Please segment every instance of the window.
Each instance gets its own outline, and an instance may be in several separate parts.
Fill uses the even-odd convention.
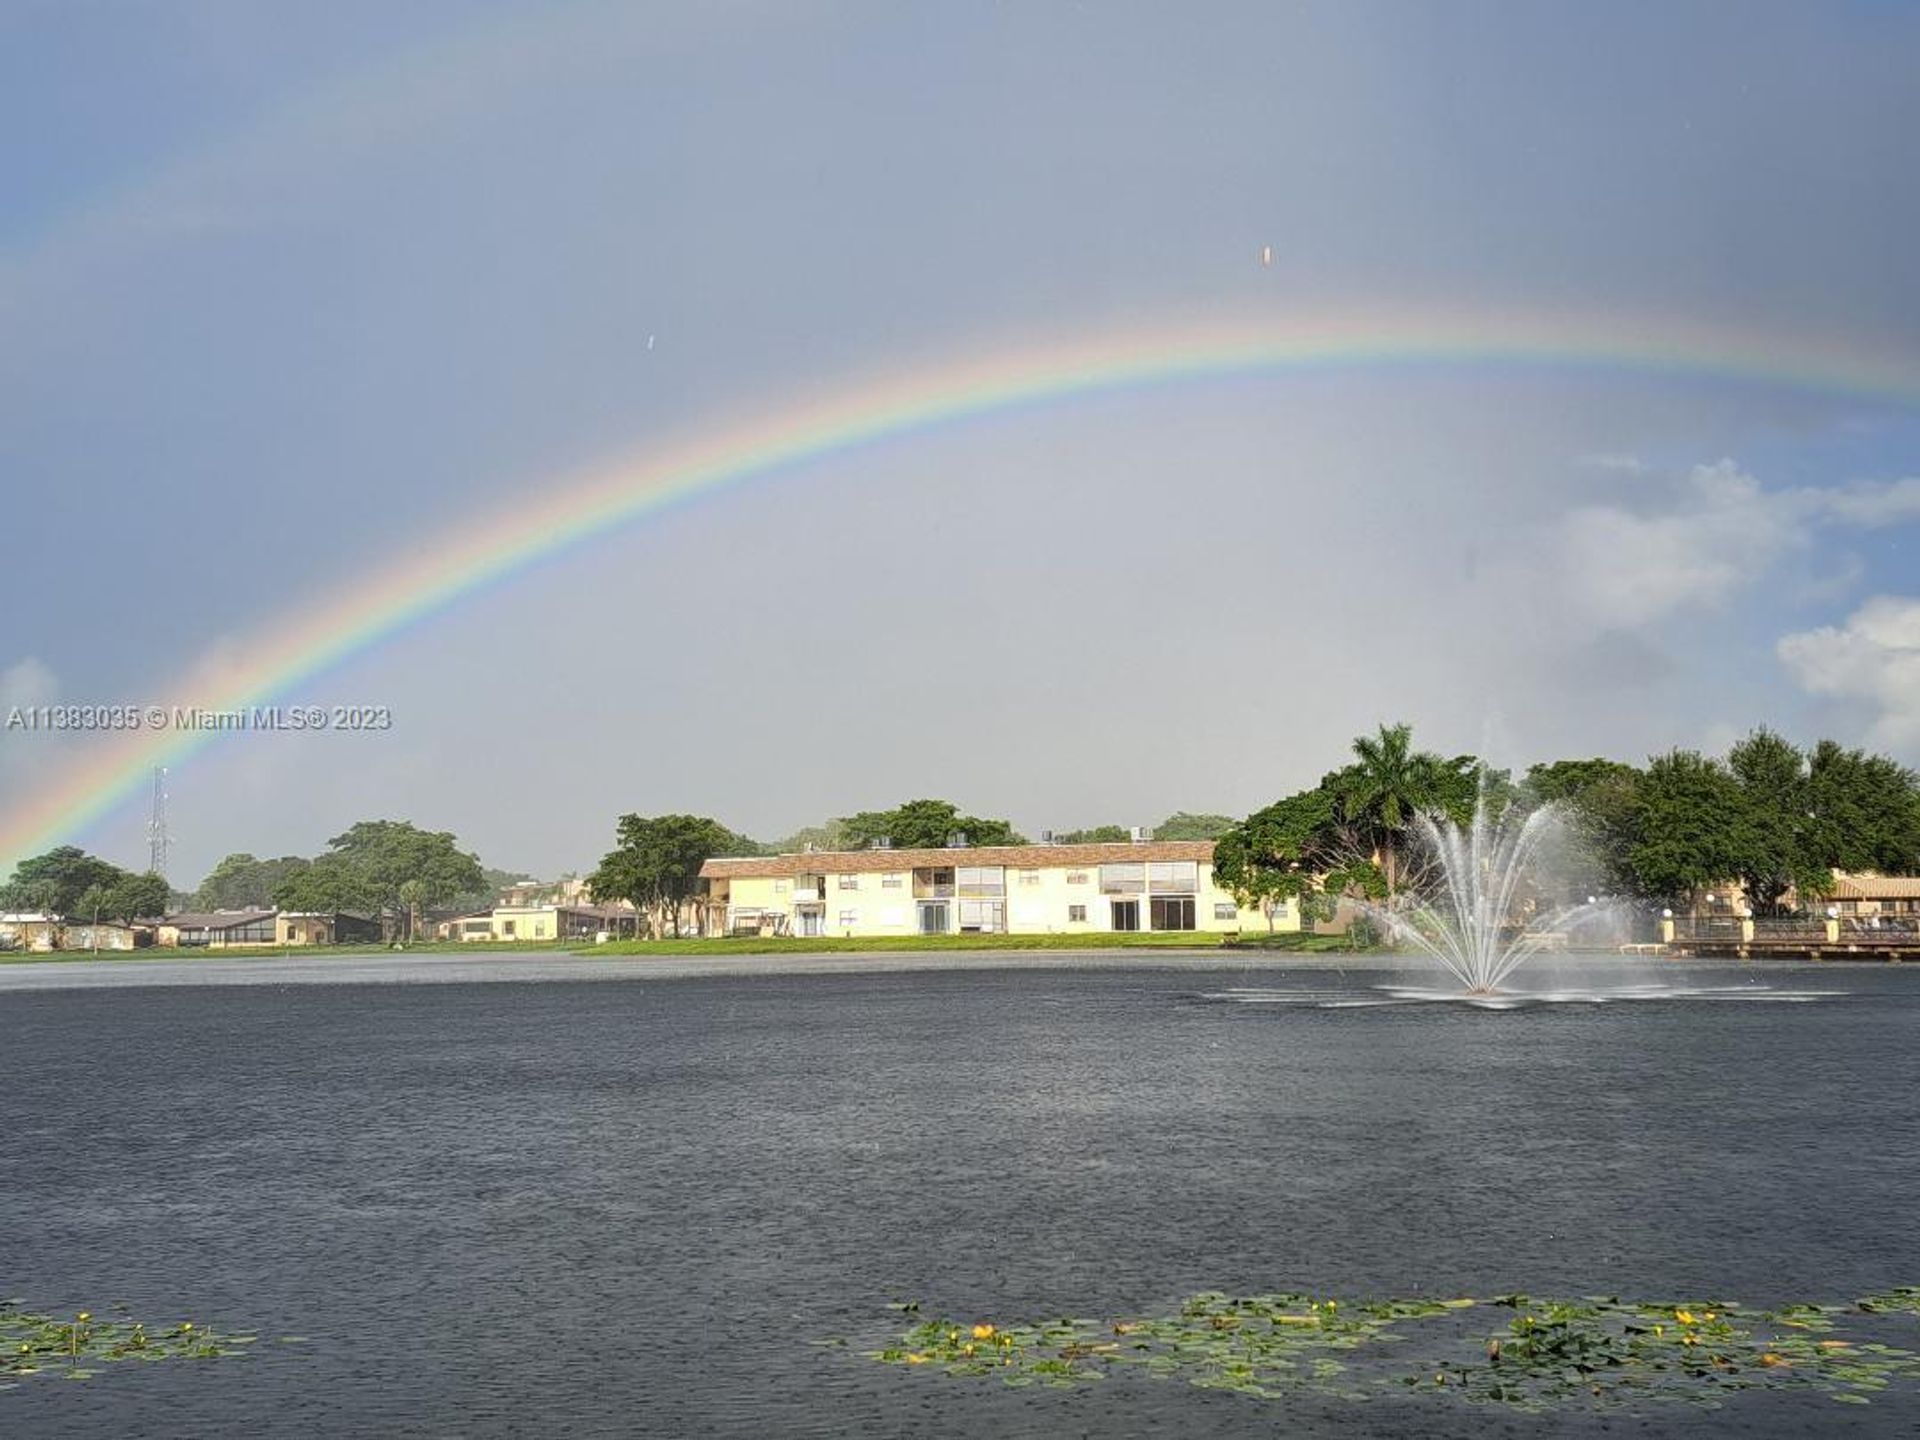
[[[1083,904],[1069,905],[1068,923],[1085,923],[1087,919],[1087,906]]]
[[[1214,918],[1219,921],[1225,921],[1238,919],[1237,905],[1229,902],[1216,902],[1214,906]]]
[[[1271,904],[1269,914],[1276,919],[1289,919],[1289,906],[1287,901],[1276,901]]]
[[[962,866],[954,870],[956,893],[961,897],[997,897],[1005,894],[1004,867]]]
[[[774,883],[774,889],[776,893],[784,893],[788,891],[789,887],[789,882],[784,879],[776,879]]]
[[[843,891],[857,891],[859,887],[859,876],[843,874],[838,877],[838,888]]]
[[[516,931],[516,922],[512,920],[506,920],[502,922],[502,932],[504,936],[511,937],[515,935]]]
[[[1146,866],[1138,861],[1118,864],[1102,865],[1099,869],[1101,892],[1108,894],[1137,894],[1146,888]]]
[[[288,943],[294,943],[297,939],[297,931],[296,927],[290,924],[287,928],[285,938]]]
[[[1190,931],[1195,929],[1195,907],[1193,899],[1187,896],[1153,896],[1150,901],[1150,928],[1156,931]]]
[[[1004,903],[998,900],[962,899],[959,903],[959,927],[962,932],[1000,933],[1005,931]]]
[[[1065,878],[1065,883],[1071,886],[1085,886],[1088,882],[1088,874],[1084,871],[1069,871]]]
[[[839,913],[839,924],[841,928],[850,930],[857,924],[857,911],[852,909],[842,909]]]
[[[1197,861],[1176,861],[1172,862],[1152,862],[1148,867],[1149,888],[1155,893],[1194,894],[1197,889]]]
[[[896,874],[883,875],[881,882],[883,888],[903,888],[903,876]]]
[[[1025,885],[1039,885],[1040,877],[1038,870],[1023,870],[1020,875],[1020,884]]]

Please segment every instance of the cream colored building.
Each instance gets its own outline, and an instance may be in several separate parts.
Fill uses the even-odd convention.
[[[491,911],[450,918],[436,926],[439,938],[471,942],[549,942],[559,940],[594,940],[601,932],[617,938],[631,938],[636,932],[638,920],[636,912],[625,906],[551,905],[498,906]]]
[[[1268,929],[1268,914],[1242,908],[1212,881],[1212,841],[1152,841],[1140,843],[891,849],[712,859],[700,871],[709,886],[703,927],[708,933],[843,936],[991,933],[1042,935],[1186,931],[1215,934]],[[1297,912],[1283,904],[1271,916],[1272,929],[1298,930]]]

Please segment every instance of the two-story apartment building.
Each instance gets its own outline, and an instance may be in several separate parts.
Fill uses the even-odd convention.
[[[1218,933],[1269,927],[1265,912],[1243,912],[1232,895],[1213,884],[1211,841],[1151,841],[1138,843],[890,849],[711,859],[700,871],[708,885],[706,933],[856,936],[983,933],[1040,934],[1156,931]],[[1271,917],[1273,929],[1296,930],[1299,917],[1290,907],[1281,907]]]

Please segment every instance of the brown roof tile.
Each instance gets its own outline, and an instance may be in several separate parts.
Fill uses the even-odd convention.
[[[1129,862],[1160,861],[1211,862],[1215,846],[1213,841],[1159,841],[1139,843],[997,846],[919,849],[877,849],[847,852],[816,852],[763,857],[733,857],[708,859],[700,873],[703,878],[752,877],[788,878],[802,874],[841,874],[906,871],[915,868],[966,866],[1002,866],[1014,869],[1075,868]]]
[[[1836,873],[1832,898],[1875,900],[1901,898],[1920,898],[1920,877],[1884,876]]]

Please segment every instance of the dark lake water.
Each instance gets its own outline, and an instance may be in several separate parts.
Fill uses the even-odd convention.
[[[1920,1279],[1920,973],[1882,967],[1765,967],[1760,982],[1847,991],[1807,1005],[1664,1002],[1491,1013],[1441,1006],[1342,1010],[1204,1003],[1199,994],[1235,985],[1363,988],[1380,977],[1136,967],[534,983],[61,990],[0,995],[0,1291],[55,1311],[127,1301],[137,1313],[309,1337],[231,1362],[117,1367],[86,1383],[36,1379],[0,1396],[0,1432],[8,1435],[581,1434],[1416,1434],[1675,1433],[1697,1426],[1780,1433],[1915,1433],[1920,1412],[1911,1395],[1863,1409],[1763,1394],[1707,1417],[1688,1409],[1535,1419],[1419,1395],[1376,1402],[1259,1401],[1137,1376],[1072,1391],[1020,1390],[880,1366],[853,1353],[898,1331],[894,1299],[969,1318],[1166,1311],[1192,1291],[1314,1289],[1353,1295],[1548,1293],[1836,1300]],[[1691,972],[1711,985],[1753,978],[1730,967]]]

